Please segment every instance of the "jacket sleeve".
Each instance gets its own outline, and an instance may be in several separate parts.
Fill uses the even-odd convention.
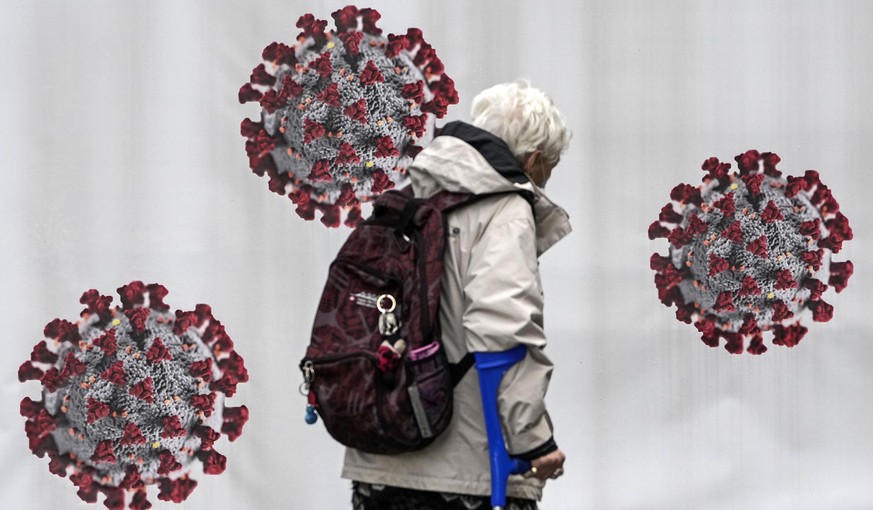
[[[544,400],[553,366],[543,350],[546,343],[543,327],[543,296],[540,286],[535,241],[535,229],[532,212],[525,202],[525,215],[514,214],[507,220],[487,225],[470,252],[469,263],[463,283],[465,296],[463,321],[469,352],[491,352],[507,350],[523,343],[528,347],[527,356],[508,371],[501,382],[498,405],[507,441],[507,449],[511,455],[534,458],[557,449],[552,436],[552,425],[545,407]]]

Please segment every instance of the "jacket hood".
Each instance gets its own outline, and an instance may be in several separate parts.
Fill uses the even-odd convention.
[[[416,196],[429,196],[441,190],[477,194],[488,194],[514,191],[519,192],[532,203],[537,231],[537,253],[541,254],[571,231],[567,213],[547,198],[542,189],[529,180],[506,143],[500,138],[485,130],[460,121],[455,121],[447,124],[439,130],[430,145],[417,155],[409,169],[409,174]]]

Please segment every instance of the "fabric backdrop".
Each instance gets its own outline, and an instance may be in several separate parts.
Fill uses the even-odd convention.
[[[873,509],[873,421],[870,294],[873,260],[870,254],[873,135],[873,3],[861,1],[444,1],[373,1],[386,34],[417,25],[437,50],[462,97],[445,120],[465,119],[474,93],[494,83],[525,77],[551,95],[568,120],[574,139],[549,185],[550,194],[570,212],[576,231],[542,258],[549,351],[557,364],[548,403],[556,425],[556,438],[568,457],[565,477],[548,485],[542,509],[837,509]],[[53,317],[76,318],[81,292],[94,287],[107,294],[135,279],[167,285],[171,307],[187,309],[206,301],[226,326],[252,377],[228,403],[248,405],[252,417],[238,441],[217,446],[228,458],[228,470],[220,476],[194,476],[201,484],[179,509],[348,509],[348,482],[339,479],[342,450],[319,425],[306,427],[298,367],[329,261],[348,232],[299,219],[288,199],[276,196],[248,169],[238,122],[259,112],[256,104],[239,105],[235,96],[270,41],[294,42],[296,18],[307,11],[326,19],[346,1],[231,1],[3,0],[0,4],[0,89],[4,122],[0,126],[0,243],[0,323],[3,327],[0,490],[4,509],[98,508],[79,501],[70,482],[55,476],[28,450],[17,402],[24,396],[38,397],[39,383],[18,384],[16,371]],[[676,183],[699,183],[701,162],[711,155],[727,161],[749,148],[777,152],[788,175],[818,168],[851,221],[856,237],[835,260],[853,259],[857,271],[843,294],[825,296],[836,307],[833,322],[813,325],[805,340],[794,349],[774,347],[758,358],[709,348],[657,300],[648,255],[667,250],[666,240],[648,241],[646,231]],[[173,508],[152,494],[156,509]]]

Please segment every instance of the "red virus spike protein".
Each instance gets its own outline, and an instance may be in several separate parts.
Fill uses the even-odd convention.
[[[281,195],[288,194],[301,218],[312,221],[319,210],[322,223],[330,227],[337,227],[345,210],[345,225],[354,227],[361,218],[360,205],[406,179],[406,170],[412,159],[433,136],[434,118],[443,118],[448,106],[459,101],[455,87],[432,46],[425,41],[419,29],[411,28],[404,34],[383,36],[376,23],[380,16],[377,11],[348,6],[333,13],[336,30],[325,31],[328,22],[307,13],[296,22],[301,31],[294,46],[275,42],[265,48],[262,55],[265,62],[257,66],[239,92],[239,102],[259,102],[262,109],[260,121],[244,119],[241,126],[250,168],[259,176],[268,175],[268,189]]]
[[[715,347],[725,338],[728,352],[760,354],[768,350],[763,341],[763,331],[771,331],[773,344],[794,347],[808,331],[800,322],[801,311],[810,310],[814,321],[825,322],[831,319],[834,308],[821,297],[830,285],[838,292],[842,291],[853,271],[852,261],[832,262],[831,255],[840,252],[844,241],[852,240],[852,230],[828,187],[820,181],[818,172],[809,169],[803,176],[783,178],[776,166],[780,159],[776,154],[750,150],[735,157],[739,172],[730,172],[731,165],[710,157],[703,164],[703,185],[697,187],[686,184],[677,185],[670,194],[672,202],[663,207],[659,219],[649,226],[649,239],[666,238],[670,241],[669,257],[654,253],[650,259],[660,300],[668,307],[675,305],[677,320],[696,326],[706,344]]]
[[[146,490],[147,485],[158,485],[158,499],[179,503],[187,498],[198,483],[187,475],[193,460],[200,460],[207,475],[224,472],[225,457],[212,447],[222,432],[232,441],[239,436],[248,417],[247,407],[225,407],[223,398],[233,396],[237,385],[248,380],[247,370],[220,322],[214,318],[208,305],[198,305],[194,311],[170,313],[162,300],[167,292],[163,286],[135,281],[118,289],[123,306],[111,307],[112,298],[90,289],[80,301],[87,305],[78,324],[56,318],[45,327],[46,340],[39,342],[19,371],[20,381],[39,380],[44,385],[41,402],[25,397],[21,403],[21,414],[26,418],[25,431],[33,454],[50,457],[49,470],[77,485],[79,498],[94,504],[103,492],[107,509],[125,509],[125,492],[132,492],[129,509],[144,510],[151,507]]]

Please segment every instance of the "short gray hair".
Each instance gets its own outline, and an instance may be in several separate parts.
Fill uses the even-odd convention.
[[[570,134],[562,116],[548,96],[525,81],[510,83],[504,83],[493,86],[479,93],[473,100],[471,110],[472,124],[486,130],[503,139],[509,146],[515,156],[520,158],[537,150],[542,150],[544,158],[551,163],[556,163],[569,144]]]

